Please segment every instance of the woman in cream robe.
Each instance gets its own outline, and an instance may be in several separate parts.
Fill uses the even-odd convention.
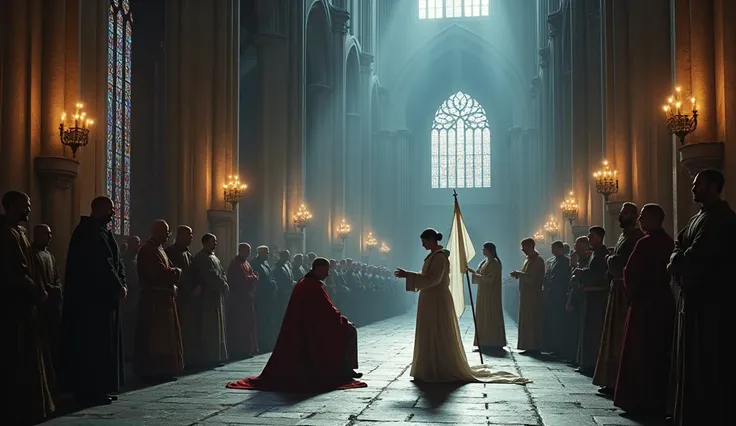
[[[487,242],[483,245],[483,253],[486,259],[482,261],[477,271],[470,269],[473,284],[478,284],[476,318],[476,332],[474,345],[481,349],[501,350],[507,343],[505,332],[504,314],[502,307],[502,265],[497,255],[495,243]]]
[[[419,291],[413,360],[410,374],[416,381],[427,382],[478,382],[523,384],[529,381],[507,372],[492,371],[485,365],[471,367],[468,363],[462,342],[459,326],[449,286],[450,282],[449,274],[450,270],[449,252],[437,243],[442,239],[442,235],[431,228],[421,233],[422,245],[431,253],[425,258],[422,272],[409,272],[400,268],[393,274],[400,278],[406,278],[406,291]]]

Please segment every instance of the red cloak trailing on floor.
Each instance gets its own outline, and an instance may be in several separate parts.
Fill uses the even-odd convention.
[[[254,389],[285,392],[319,393],[333,390],[366,387],[365,383],[353,380],[345,375],[350,369],[357,368],[357,335],[355,329],[333,304],[322,283],[310,272],[296,284],[289,301],[275,348],[268,362],[260,376],[246,378],[226,385],[231,389]]]

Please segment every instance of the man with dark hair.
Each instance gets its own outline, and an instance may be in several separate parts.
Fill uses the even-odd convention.
[[[165,253],[173,265],[182,271],[178,286],[176,298],[176,304],[180,323],[185,369],[189,363],[196,364],[196,352],[199,345],[198,341],[201,310],[199,303],[201,292],[201,287],[196,287],[197,281],[193,277],[192,265],[194,257],[189,248],[194,239],[192,227],[184,225],[178,225],[174,243],[165,249]]]
[[[542,348],[543,309],[542,290],[545,268],[545,262],[535,248],[535,241],[531,238],[525,238],[521,243],[521,250],[527,256],[520,271],[516,270],[510,273],[511,277],[519,280],[518,344],[517,348],[523,350],[522,355],[538,355]]]
[[[581,335],[579,337],[578,371],[582,374],[592,376],[595,368],[598,355],[605,316],[609,287],[607,276],[606,256],[608,255],[608,248],[604,245],[605,229],[599,226],[594,226],[589,229],[588,239],[592,250],[587,266],[575,268],[573,274],[578,280],[582,293],[581,315],[582,325]]]
[[[114,395],[124,383],[125,377],[120,304],[127,296],[127,285],[123,261],[115,237],[107,227],[115,214],[115,205],[109,197],[96,197],[91,204],[92,210],[89,216],[83,216],[72,234],[67,257],[63,306],[62,329],[64,379],[81,404],[100,405],[109,404],[118,397]]]
[[[594,384],[600,386],[599,392],[608,395],[613,394],[617,376],[624,330],[629,303],[626,297],[623,280],[624,268],[636,243],[643,235],[642,231],[637,227],[638,206],[630,202],[624,202],[618,215],[618,221],[622,232],[611,254],[606,259],[610,281],[610,290],[608,296],[602,339],[593,380]]]
[[[251,246],[247,243],[239,243],[238,248],[238,253],[230,262],[227,273],[230,291],[227,298],[227,333],[229,354],[232,359],[242,359],[251,357],[259,352],[258,343],[255,301],[257,290],[258,275],[252,268],[248,260],[251,254]]]
[[[193,349],[194,353],[191,356],[196,367],[205,367],[222,366],[224,361],[228,359],[228,353],[226,339],[225,293],[229,290],[226,273],[219,259],[215,254],[218,239],[212,234],[208,233],[203,235],[201,239],[203,248],[194,258],[192,263],[194,286],[201,288],[195,312],[199,312],[198,332],[196,336],[197,343]]]
[[[346,388],[365,387],[365,383],[354,381],[363,375],[354,371],[358,367],[357,354],[357,333],[355,327],[334,305],[325,290],[323,282],[330,274],[330,265],[328,259],[316,258],[312,264],[312,269],[295,286],[290,299],[274,351],[260,376],[247,378],[227,385],[231,389],[258,389],[283,392],[305,392],[314,393]]]
[[[677,426],[696,424],[727,424],[732,422],[732,405],[735,394],[733,383],[729,378],[731,349],[729,345],[734,328],[733,301],[734,290],[728,279],[733,273],[733,242],[736,238],[736,214],[721,196],[724,184],[724,177],[718,170],[702,170],[695,178],[692,186],[693,200],[701,205],[701,209],[678,234],[668,269],[676,281],[679,291],[674,366],[675,386],[674,421]]]
[[[565,309],[567,292],[571,273],[569,259],[565,255],[563,241],[554,241],[551,245],[551,250],[553,257],[548,260],[544,277],[543,297],[544,305],[544,325],[543,336],[544,350],[559,355],[563,352],[569,330],[566,323],[567,313]]]
[[[3,414],[3,423],[12,424],[34,424],[42,421],[52,414],[55,408],[46,375],[45,356],[41,323],[38,310],[48,298],[48,294],[36,279],[32,250],[24,227],[20,224],[28,221],[31,209],[31,202],[29,196],[19,191],[10,191],[2,196],[2,204],[5,214],[0,217],[0,277],[3,283],[3,296],[0,300],[0,331],[4,347],[0,351],[0,375],[12,385],[0,401],[0,408]]]

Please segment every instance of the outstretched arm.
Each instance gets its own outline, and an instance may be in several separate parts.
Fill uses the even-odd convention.
[[[444,254],[440,253],[433,256],[430,260],[430,266],[426,274],[414,272],[407,272],[406,281],[406,291],[419,291],[439,284],[442,280],[449,266],[449,260]]]

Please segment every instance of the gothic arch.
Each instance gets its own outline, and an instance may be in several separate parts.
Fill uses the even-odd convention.
[[[330,73],[329,71],[331,46],[331,32],[329,10],[324,0],[316,0],[312,2],[307,15],[306,28],[306,79],[307,85],[315,84],[328,85]]]
[[[381,109],[380,107],[378,90],[379,86],[377,79],[374,79],[371,85],[370,92],[370,109],[371,113],[370,130],[371,137],[377,134],[381,128]]]
[[[349,49],[345,62],[345,78],[346,112],[351,113],[360,113],[360,102],[361,90],[360,83],[360,68],[359,49],[357,44],[353,43]]]
[[[496,81],[503,82],[504,98],[510,102],[515,125],[525,125],[524,120],[530,120],[528,100],[528,85],[511,61],[497,48],[477,34],[460,25],[453,24],[437,34],[409,58],[402,68],[397,79],[392,82],[392,93],[391,111],[385,116],[393,119],[392,127],[402,127],[406,125],[405,108],[409,99],[412,83],[416,76],[422,74],[434,62],[438,60],[449,52],[458,49],[477,58],[491,71],[490,78]]]

